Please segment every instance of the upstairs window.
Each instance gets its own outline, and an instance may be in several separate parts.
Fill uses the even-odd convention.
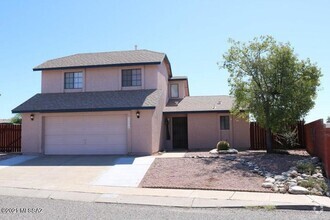
[[[178,84],[171,84],[170,87],[171,98],[178,98],[179,96]]]
[[[124,69],[126,70],[122,70],[122,87],[128,87],[137,86],[141,86],[142,84],[141,69]]]
[[[220,116],[220,129],[223,130],[229,130],[230,128],[229,120],[229,116]]]
[[[64,88],[67,89],[78,89],[82,88],[83,77],[82,76],[82,72],[67,72],[66,74],[65,72]]]

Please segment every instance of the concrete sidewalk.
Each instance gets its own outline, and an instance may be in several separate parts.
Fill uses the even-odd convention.
[[[0,195],[26,197],[68,200],[89,202],[112,203],[118,203],[162,206],[211,208],[211,207],[228,208],[266,206],[270,206],[282,209],[317,210],[330,211],[330,197],[303,195],[297,195],[266,193],[243,192],[231,191],[191,190],[171,189],[156,189],[140,188],[118,187],[103,187],[77,186],[77,188],[58,191],[57,190],[37,189],[30,189],[6,187],[0,187]]]

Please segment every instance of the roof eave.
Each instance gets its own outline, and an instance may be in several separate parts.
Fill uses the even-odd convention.
[[[164,111],[163,114],[175,114],[190,113],[230,113],[230,110],[192,110],[190,111]]]
[[[142,62],[138,63],[130,63],[114,64],[110,64],[94,65],[90,65],[74,66],[56,67],[51,67],[47,68],[37,67],[33,68],[33,71],[51,70],[68,69],[86,68],[93,68],[110,67],[125,66],[129,66],[146,65],[158,65],[162,63],[160,62]]]
[[[51,110],[21,110],[23,111],[13,109],[12,112],[13,113],[57,113],[76,112],[91,112],[110,111],[116,111],[135,110],[147,110],[154,109],[157,107],[153,106],[142,106],[138,107],[127,107],[109,108],[95,108],[77,109],[63,109],[57,110],[59,109]]]

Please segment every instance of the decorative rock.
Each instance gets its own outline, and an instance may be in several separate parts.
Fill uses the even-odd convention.
[[[279,189],[275,184],[272,188],[272,189],[274,192],[278,192],[279,190]]]
[[[324,194],[318,190],[319,189],[313,188],[310,192],[315,195],[323,196],[322,195]]]
[[[305,179],[301,177],[302,176],[297,176],[296,179],[298,181]]]
[[[275,180],[282,181],[286,179],[283,175],[275,175],[274,178]]]
[[[296,179],[292,179],[287,182],[290,182],[297,183],[297,180]]]
[[[288,182],[289,189],[290,188],[298,185],[296,184],[298,183],[293,182]]]
[[[288,191],[283,187],[279,187],[279,192],[282,193],[286,193]]]
[[[211,154],[218,154],[218,150],[216,149],[212,149],[212,150],[208,152]]]
[[[309,160],[313,163],[315,163],[315,164],[320,162],[319,158],[317,157],[313,157]]]
[[[224,156],[223,158],[226,160],[234,161],[236,158],[236,156]]]
[[[297,177],[299,175],[297,171],[295,170],[294,170],[290,172],[290,176],[293,177]]]
[[[267,188],[271,188],[275,185],[272,183],[268,182],[264,182],[262,185],[262,187]]]
[[[309,190],[303,187],[299,186],[292,186],[294,187],[290,187],[288,191],[290,192],[288,193],[295,194],[309,194]]]
[[[259,169],[253,169],[252,172],[254,173],[258,173],[259,171]]]
[[[265,180],[265,182],[267,182],[274,183],[275,181],[275,179],[271,177],[267,177]]]
[[[309,175],[305,174],[300,175],[302,176],[302,178],[306,179],[307,177],[308,179]]]
[[[221,150],[217,152],[220,154],[238,154],[238,150],[234,149],[229,149],[227,150]]]
[[[274,176],[269,172],[265,172],[265,177],[268,177],[266,178],[271,177]]]

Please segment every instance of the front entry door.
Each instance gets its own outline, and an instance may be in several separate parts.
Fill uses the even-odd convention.
[[[187,121],[187,117],[174,117],[172,118],[173,134],[173,149],[187,149],[188,147],[188,138]]]

